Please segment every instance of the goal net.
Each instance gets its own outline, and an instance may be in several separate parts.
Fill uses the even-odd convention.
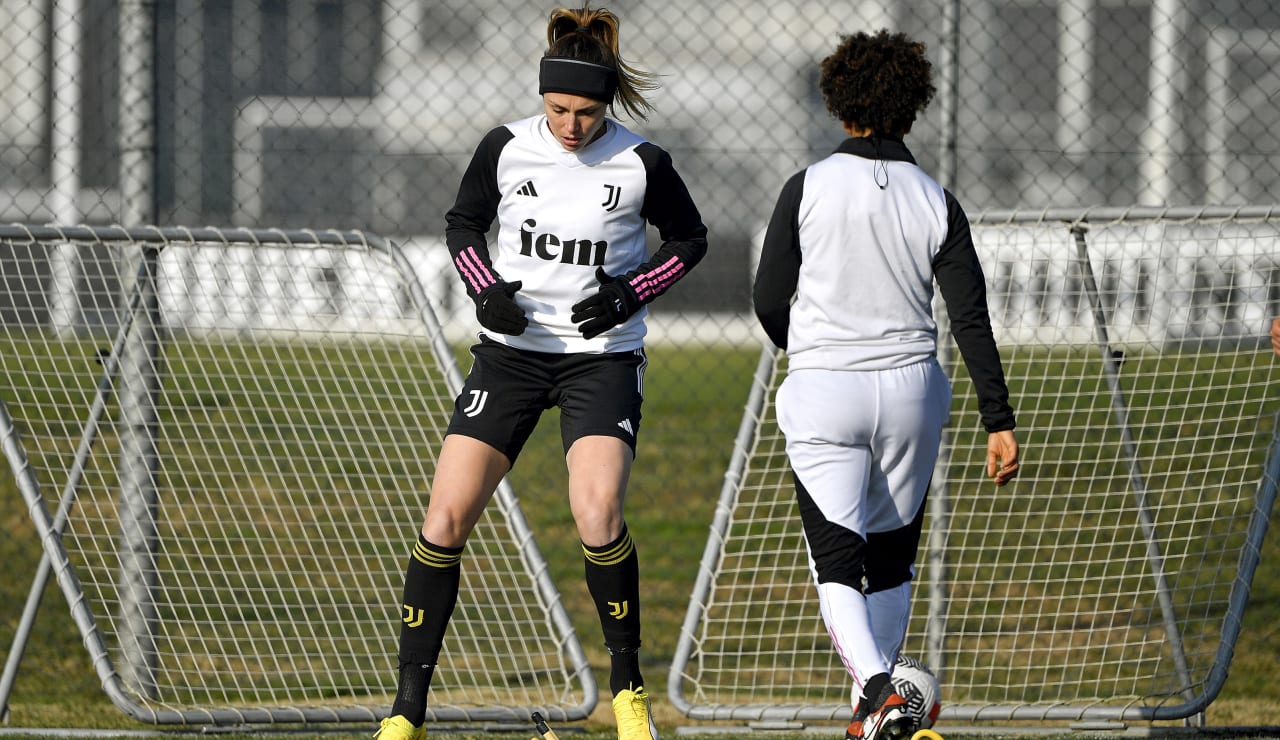
[[[35,595],[54,572],[108,695],[129,716],[152,723],[244,723],[378,721],[394,699],[402,578],[428,499],[428,486],[461,376],[412,265],[395,245],[364,233],[229,229],[38,227],[0,226],[3,328],[0,332],[0,441],[42,541],[45,559],[32,587]],[[433,686],[429,720],[526,722],[534,709],[561,721],[585,718],[598,700],[594,679],[515,498],[505,481],[468,543],[460,598]]]
[[[1271,317],[1280,315],[1280,215],[1269,210],[1128,210],[986,214],[974,219],[974,234],[988,282],[990,311],[1018,416],[1022,471],[1016,482],[998,490],[985,477],[986,436],[978,424],[973,387],[942,326],[941,356],[955,386],[953,414],[932,486],[914,590],[915,600],[904,652],[927,662],[941,679],[944,720],[1151,720],[1189,717],[1203,710],[1223,685],[1279,478],[1277,360],[1265,338]],[[785,356],[763,352],[670,674],[670,699],[690,718],[765,722],[848,721],[850,682],[823,626],[810,576],[784,443],[773,416],[773,395],[785,372]]]

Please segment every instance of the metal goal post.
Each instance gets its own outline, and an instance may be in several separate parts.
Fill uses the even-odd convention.
[[[1023,471],[1014,483],[998,490],[984,478],[986,436],[978,425],[972,384],[951,347],[940,310],[940,354],[955,388],[952,415],[931,489],[905,652],[926,662],[941,679],[944,721],[1196,722],[1224,684],[1280,480],[1280,403],[1274,354],[1266,337],[1271,318],[1280,315],[1280,207],[988,211],[973,217],[973,231],[988,285],[989,308],[1018,416]],[[819,614],[783,441],[774,416],[773,395],[785,374],[786,357],[767,347],[760,358],[668,679],[669,699],[689,718],[784,725],[849,720],[851,681],[840,663]]]
[[[404,568],[428,499],[427,486],[462,377],[414,266],[396,244],[369,233],[231,228],[140,228],[0,225],[0,442],[44,549],[0,687],[0,708],[6,705],[45,584],[55,575],[107,695],[128,716],[147,723],[210,724],[377,721],[387,713],[396,690],[395,659]],[[469,542],[461,595],[433,686],[429,721],[525,722],[535,709],[551,720],[583,720],[598,702],[594,678],[516,498],[505,480]]]

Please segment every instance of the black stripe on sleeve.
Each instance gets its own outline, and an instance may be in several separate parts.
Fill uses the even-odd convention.
[[[778,348],[787,349],[790,307],[797,288],[802,256],[799,240],[798,212],[803,194],[805,172],[801,171],[789,178],[782,188],[766,231],[753,288],[753,302],[756,315],[768,337]]]
[[[640,216],[656,228],[663,243],[646,262],[625,275],[634,287],[641,286],[636,294],[645,305],[665,292],[702,260],[707,251],[707,229],[685,183],[676,171],[671,158],[667,152],[651,142],[643,142],[634,149],[646,170],[646,189]]]
[[[951,193],[947,191],[948,221],[948,235],[933,263],[934,274],[945,303],[953,337],[974,384],[983,426],[989,432],[1014,429],[1015,421],[998,349],[993,334],[987,305],[985,277],[974,246],[969,222],[962,208]]]
[[[496,216],[501,195],[497,185],[497,164],[503,148],[515,135],[505,127],[499,127],[492,130],[482,139],[461,179],[454,205],[446,214],[445,242],[455,259],[459,252],[469,246],[474,246],[487,257],[486,235]]]

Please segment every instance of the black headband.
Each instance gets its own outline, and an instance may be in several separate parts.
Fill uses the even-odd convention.
[[[554,92],[576,95],[612,104],[618,83],[617,73],[614,68],[573,59],[558,57],[543,57],[540,63],[539,84],[539,94]]]

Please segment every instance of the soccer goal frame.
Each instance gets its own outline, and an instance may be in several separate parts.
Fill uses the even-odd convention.
[[[224,725],[379,721],[389,710],[396,688],[396,657],[403,573],[428,499],[428,485],[461,378],[453,352],[409,259],[393,242],[364,232],[221,228],[140,228],[0,225],[0,289],[6,291],[0,335],[0,441],[41,543],[42,555],[0,684],[0,710],[6,706],[46,583],[54,575],[108,697],[124,714],[146,723]],[[517,499],[505,479],[468,543],[461,594],[434,683],[428,721],[526,723],[533,710],[560,722],[587,718],[599,699],[595,679]]]
[[[939,304],[940,357],[953,380],[953,411],[933,480],[914,590],[916,598],[904,652],[927,662],[942,682],[942,721],[1062,721],[1066,722],[1199,721],[1225,681],[1280,480],[1280,404],[1274,355],[1266,339],[1270,317],[1280,315],[1280,207],[988,211],[973,218],[973,232],[986,275],[990,309],[1019,421],[1023,473],[1013,484],[998,490],[984,478],[986,438],[978,423],[972,385],[953,348]],[[684,715],[697,720],[737,720],[773,728],[850,719],[850,682],[821,621],[773,398],[787,368],[785,355],[766,346],[759,361],[669,675],[669,699]]]

